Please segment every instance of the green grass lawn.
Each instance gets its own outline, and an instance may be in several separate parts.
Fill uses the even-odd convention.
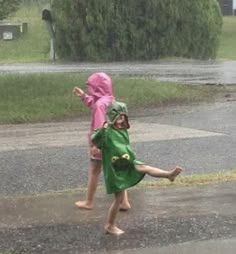
[[[30,5],[20,9],[14,16],[9,18],[8,20],[24,22],[28,22],[28,32],[23,36],[16,40],[8,41],[0,40],[0,63],[16,63],[39,62],[44,62],[48,61],[49,57],[49,35],[46,24],[41,17],[42,7],[44,6],[35,4],[35,6]]]
[[[227,59],[236,60],[236,16],[229,16],[223,18],[223,28],[221,37],[221,41],[217,56],[217,58],[222,59]]]
[[[16,252],[12,250],[7,250],[3,251],[0,251],[0,254],[16,254]]]
[[[84,106],[80,99],[72,94],[72,90],[75,85],[78,85],[85,90],[85,83],[87,75],[73,73],[51,73],[49,74],[16,74],[2,75],[0,81],[0,124],[17,123],[38,122],[63,119],[67,117],[76,117],[81,114],[88,113],[88,108]],[[150,80],[124,78],[114,77],[113,82],[113,88],[116,99],[127,103],[129,109],[139,109],[157,107],[161,105],[178,104],[190,103],[190,102],[206,100],[213,97],[218,92],[218,88],[205,86],[190,86]]]

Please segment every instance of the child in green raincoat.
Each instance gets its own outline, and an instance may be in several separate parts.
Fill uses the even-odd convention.
[[[108,194],[114,193],[116,198],[109,209],[107,221],[105,227],[107,233],[119,235],[125,232],[115,225],[115,219],[118,212],[120,204],[124,197],[124,191],[128,188],[135,185],[142,180],[145,174],[155,177],[161,177],[169,179],[170,181],[174,181],[176,176],[181,173],[182,169],[181,167],[177,167],[172,170],[167,171],[147,165],[144,162],[136,160],[135,155],[130,145],[128,132],[127,129],[129,129],[128,112],[125,104],[117,101],[112,101],[107,108],[106,121],[102,128],[96,129],[93,133],[91,138],[96,147],[102,150],[102,160],[105,184],[106,188]]]

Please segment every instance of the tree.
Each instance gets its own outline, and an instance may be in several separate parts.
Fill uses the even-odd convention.
[[[21,2],[21,0],[0,0],[0,20],[2,20],[8,17],[8,15],[16,11],[18,8]]]

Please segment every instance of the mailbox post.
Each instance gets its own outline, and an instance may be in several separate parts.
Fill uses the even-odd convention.
[[[55,60],[55,27],[54,27],[52,18],[51,11],[47,9],[44,9],[42,12],[42,19],[46,22],[48,29],[50,37],[50,60],[54,62]]]

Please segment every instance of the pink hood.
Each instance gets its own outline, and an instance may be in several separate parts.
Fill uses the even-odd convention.
[[[93,97],[95,101],[104,96],[113,96],[112,89],[112,81],[110,77],[105,73],[101,72],[99,72],[91,75],[88,79],[86,83],[88,87],[88,94]]]

